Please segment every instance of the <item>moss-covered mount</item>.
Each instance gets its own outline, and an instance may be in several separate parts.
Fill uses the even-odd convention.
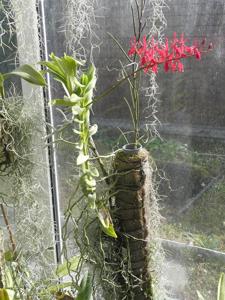
[[[126,292],[128,299],[135,299],[139,300],[146,299],[153,299],[152,284],[152,280],[149,268],[149,230],[148,226],[149,206],[151,194],[152,168],[150,169],[149,154],[145,149],[141,149],[133,152],[132,151],[120,150],[116,155],[113,166],[115,174],[115,203],[116,209],[114,217],[118,225],[119,238],[121,245],[121,258],[123,261],[127,270],[128,279],[124,281],[124,290]]]

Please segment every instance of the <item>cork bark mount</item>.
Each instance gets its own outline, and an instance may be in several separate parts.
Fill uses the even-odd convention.
[[[128,265],[130,277],[129,281],[133,282],[132,286],[130,290],[132,297],[126,299],[152,299],[151,278],[149,267],[149,248],[148,237],[150,228],[148,228],[148,215],[150,196],[150,189],[152,177],[152,172],[149,163],[149,154],[145,149],[141,149],[135,152],[120,150],[116,155],[113,166],[115,174],[115,211],[114,215],[118,228],[121,247],[128,251],[129,257]]]

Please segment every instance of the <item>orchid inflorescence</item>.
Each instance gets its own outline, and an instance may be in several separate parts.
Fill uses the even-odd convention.
[[[157,41],[153,36],[149,41],[145,35],[142,39],[137,41],[135,37],[131,38],[130,44],[130,48],[128,52],[128,56],[132,56],[136,55],[139,59],[139,67],[143,67],[145,74],[150,70],[154,73],[158,73],[158,66],[163,63],[165,72],[167,72],[170,70],[173,72],[184,72],[184,66],[181,59],[193,56],[197,59],[201,59],[201,54],[210,51],[212,48],[212,43],[206,44],[206,39],[204,39],[200,42],[195,39],[192,45],[187,45],[188,39],[186,39],[182,33],[179,39],[174,31],[173,38],[170,42],[168,38],[166,38],[164,43]]]

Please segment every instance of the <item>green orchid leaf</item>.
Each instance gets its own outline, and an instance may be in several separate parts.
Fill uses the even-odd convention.
[[[110,224],[109,227],[106,227],[102,226],[102,229],[105,234],[111,237],[116,238],[117,238],[117,235],[114,228],[112,224]]]
[[[74,129],[73,128],[73,132],[76,134],[81,136],[82,134],[82,132],[78,130]]]
[[[96,187],[96,180],[94,178],[88,179],[86,176],[84,180],[87,186],[92,188],[95,187]]]
[[[39,64],[48,68],[47,72],[51,73],[51,74],[55,75],[58,80],[64,83],[65,81],[65,77],[63,73],[59,68],[58,66],[54,64],[54,62],[49,61],[45,61],[43,62],[39,62]]]
[[[50,104],[53,105],[65,106],[68,107],[73,106],[78,104],[83,98],[76,95],[77,94],[73,94],[69,97],[66,96],[62,99],[55,99],[51,100]]]
[[[6,76],[12,76],[10,75],[18,76],[28,82],[35,85],[41,86],[45,86],[46,84],[45,78],[42,76],[41,72],[37,71],[33,66],[26,64],[24,65],[23,65],[17,69],[11,72],[6,74]]]
[[[79,300],[91,300],[93,299],[92,292],[92,277],[87,273],[83,278],[81,282],[81,283],[77,297],[74,299]]]
[[[88,172],[84,174],[80,177],[80,182],[83,192],[86,197],[91,193],[91,194],[95,193],[96,182],[94,178],[88,178],[89,176],[89,169]],[[95,196],[96,198],[96,195]]]
[[[87,74],[83,74],[81,78],[81,82],[86,85],[85,86],[85,87],[82,92],[83,92],[84,98],[86,98],[86,103],[84,104],[89,105],[91,103],[93,95],[93,90],[96,84],[96,78],[95,71],[95,67],[92,65],[89,70]]]
[[[89,155],[85,155],[81,152],[80,152],[77,158],[77,165],[82,165],[84,163],[89,159]]]
[[[75,105],[76,104],[72,102],[65,99],[65,98],[63,99],[53,99],[50,101],[50,105],[55,105],[62,106],[71,107]]]
[[[64,60],[68,62],[68,64],[75,64],[77,67],[77,65],[80,66],[84,66],[85,61],[79,61],[75,59],[71,56],[68,56],[65,52],[64,55]]]
[[[72,102],[76,103],[80,102],[83,98],[84,97],[79,97],[79,96],[73,93],[70,97],[71,98],[65,97],[63,98],[68,98],[68,100],[70,100]]]
[[[89,128],[89,132],[90,136],[92,136],[97,133],[98,129],[98,126],[99,125],[95,124]]]
[[[20,298],[15,298],[15,291],[13,289],[9,289],[7,288],[6,290],[8,294],[9,300],[18,300],[16,299],[21,300]]]
[[[90,168],[90,172],[91,176],[95,177],[99,177],[99,172],[97,168],[93,166]]]
[[[87,75],[89,79],[90,82],[96,75],[96,69],[94,65],[92,64],[91,64],[87,73]]]
[[[217,299],[218,300],[225,300],[225,274],[223,273],[221,273],[218,286]]]
[[[9,297],[7,290],[3,288],[0,288],[0,299],[3,300],[11,300]]]
[[[92,102],[93,94],[93,90],[91,90],[87,91],[84,95],[85,100],[86,98],[86,103],[84,104],[88,105]]]
[[[11,289],[12,288],[14,287],[13,273],[13,268],[19,266],[15,263],[11,263],[11,267],[14,267],[12,268],[9,268],[6,264],[4,267],[4,286]]]
[[[64,263],[58,266],[56,270],[56,275],[60,278],[65,276],[69,274],[69,271],[74,272],[76,271],[79,261],[80,257],[78,256],[74,256]]]
[[[74,118],[74,121],[80,124],[84,124],[84,120],[78,119],[79,118]]]
[[[86,86],[84,85],[80,82],[79,81],[76,77],[74,77],[71,79],[72,81],[75,85],[76,86],[81,87],[79,88],[83,88]]]
[[[84,110],[84,108],[82,108],[78,105],[74,105],[72,108],[72,111],[73,115],[80,115]]]
[[[75,147],[77,150],[82,150],[83,146],[82,144],[78,143],[77,144],[76,142]]]
[[[76,87],[84,87],[79,81],[77,78],[77,66],[83,65],[72,57],[65,54],[64,53],[64,57],[59,58],[53,53],[51,53],[50,57],[51,61],[40,62],[40,64],[47,67],[47,71],[52,74],[54,75],[54,79],[60,82],[65,86],[69,93],[69,95],[73,93]]]
[[[65,54],[64,53],[64,57],[63,57],[58,60],[61,65],[61,66],[65,73],[66,73],[70,76],[76,76],[77,70],[77,64],[76,60],[72,57]]]
[[[109,236],[116,238],[117,238],[117,235],[114,229],[113,223],[108,209],[104,207],[103,207],[98,210],[98,216],[100,223],[101,223],[103,232],[104,232]]]
[[[87,86],[89,82],[89,80],[88,76],[84,73],[83,73],[80,79],[80,81],[83,86]]]
[[[76,60],[72,57],[65,54],[64,53],[64,57],[59,58],[55,56],[55,60],[56,60],[60,67],[63,71],[63,72],[69,76],[76,76],[77,70],[77,66],[78,64]]]
[[[64,57],[59,58],[52,53],[50,56],[52,60],[56,65],[60,71],[62,77],[63,74],[63,80],[70,94],[72,94],[76,86],[77,87],[83,87],[83,86],[79,81],[76,76],[77,76],[77,66],[78,64],[76,60],[70,56],[68,56],[65,54],[64,53]]]
[[[75,61],[73,59],[69,62],[62,57],[60,58],[58,57],[53,53],[50,54],[51,61],[54,65],[54,70],[56,71],[57,69],[57,73],[64,78],[64,80],[66,79],[67,75],[71,76],[72,75],[76,76],[76,71],[77,65]]]
[[[92,64],[89,69],[87,74],[88,78],[88,83],[85,89],[86,92],[93,90],[95,87],[97,78],[96,77],[96,70],[93,64]]]
[[[88,198],[90,205],[91,208],[95,209],[96,195],[96,194],[94,191],[93,193],[90,193],[88,194]]]
[[[69,101],[68,101],[64,99],[53,99],[48,103],[51,105],[65,106],[69,107],[75,105]]]

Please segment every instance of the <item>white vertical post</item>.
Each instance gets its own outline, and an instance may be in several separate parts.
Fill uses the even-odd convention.
[[[53,214],[52,199],[50,173],[48,151],[44,143],[43,138],[46,134],[44,106],[44,100],[42,88],[37,88],[33,89],[30,84],[23,81],[22,84],[22,91],[25,103],[24,108],[31,118],[33,116],[35,120],[39,119],[41,123],[37,124],[38,131],[35,131],[32,140],[32,148],[35,149],[34,160],[36,165],[32,171],[32,177],[36,184],[37,184],[36,195],[34,195],[36,203],[38,203],[38,208],[44,213],[41,215],[37,213],[37,219],[34,221],[39,224],[40,228],[39,228],[43,235],[40,239],[41,243],[47,248],[51,248],[55,243],[54,237],[55,233],[54,227],[55,227]],[[15,19],[17,39],[18,54],[20,65],[37,63],[40,59],[40,42],[38,28],[38,18],[36,4],[36,0],[11,0],[13,4],[13,8],[15,13]],[[19,210],[16,216],[19,220],[21,211]],[[56,227],[60,230],[60,225]],[[30,247],[35,247],[34,245],[30,245]],[[56,257],[54,253],[54,261]]]
[[[54,196],[54,205],[53,209],[55,220],[57,233],[56,234],[56,240],[57,244],[56,245],[57,259],[58,263],[62,263],[63,261],[62,250],[62,236],[61,221],[61,217],[60,210],[61,212],[60,201],[59,190],[58,181],[59,183],[58,174],[57,158],[55,144],[55,138],[53,134],[51,139],[52,145],[51,150],[52,158],[52,162],[54,173],[54,181],[53,185],[55,198]],[[44,0],[40,0],[41,25],[42,27],[42,37],[44,45],[44,50],[43,48],[44,55],[43,55],[45,60],[48,61],[49,59],[47,36],[46,20],[45,11]],[[51,87],[50,77],[48,73],[47,76],[47,95],[49,102],[52,98]],[[51,105],[49,108],[49,120],[52,125],[54,125],[53,110]]]

